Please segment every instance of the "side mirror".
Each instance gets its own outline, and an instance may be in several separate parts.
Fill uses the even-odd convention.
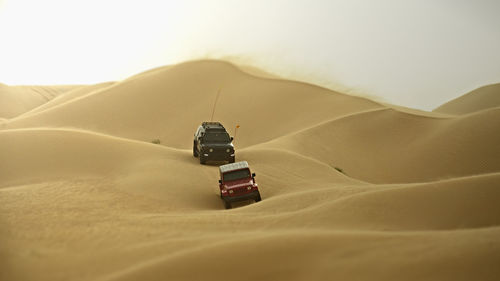
[[[217,181],[220,183],[218,184],[222,184],[222,180]]]
[[[232,137],[230,137],[230,139],[232,142],[234,138]]]
[[[255,177],[257,175],[254,173],[252,173],[252,177]]]

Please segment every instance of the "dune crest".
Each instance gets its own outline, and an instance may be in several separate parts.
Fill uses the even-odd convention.
[[[46,103],[47,102],[73,89],[79,88],[80,86],[67,85],[55,86],[11,86],[0,83],[0,118],[8,119],[13,118]]]
[[[362,98],[342,94],[305,83],[291,81],[259,78],[245,73],[229,63],[214,61],[195,61],[147,72],[104,89],[94,94],[66,103],[63,107],[59,106],[7,122],[7,128],[42,127],[73,127],[117,136],[145,141],[160,139],[168,146],[185,149],[190,148],[192,133],[201,120],[209,120],[217,94],[220,90],[220,97],[217,104],[214,118],[222,122],[233,133],[236,125],[241,125],[236,142],[241,147],[263,142],[334,117],[354,112],[381,107],[378,103]]]
[[[481,87],[448,102],[440,106],[433,110],[434,112],[438,112],[450,114],[456,114],[458,115],[471,113],[491,108],[500,107],[500,83],[497,83]]]
[[[263,145],[275,148],[285,148],[321,161],[328,165],[340,167],[350,176],[361,180],[375,183],[420,182],[432,181],[440,179],[495,172],[500,170],[500,158],[498,153],[500,140],[500,134],[496,128],[500,128],[500,110],[496,108],[457,118],[433,118],[396,111],[392,109],[373,110],[335,119],[287,136],[276,139]]]

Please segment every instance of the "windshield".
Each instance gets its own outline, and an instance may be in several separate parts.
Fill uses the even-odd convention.
[[[222,132],[220,133],[209,133],[205,134],[203,138],[204,142],[211,143],[228,143],[230,142],[230,138],[228,134],[226,132]]]
[[[241,179],[245,179],[250,178],[250,173],[249,169],[241,169],[243,170],[239,170],[233,171],[223,174],[223,180],[226,181],[232,181]]]

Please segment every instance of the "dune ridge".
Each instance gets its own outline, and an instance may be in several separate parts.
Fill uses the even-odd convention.
[[[444,177],[452,177],[493,172],[500,170],[499,153],[500,134],[495,131],[500,125],[500,108],[495,108],[455,118],[436,118],[405,113],[387,108],[357,113],[327,121],[316,126],[281,137],[264,144],[266,146],[285,148],[312,157],[327,164],[340,167],[351,176],[365,181],[377,183],[404,182],[418,182],[435,180]],[[380,133],[380,130],[392,132],[389,134]],[[428,165],[433,160],[435,165]]]
[[[16,118],[22,118],[28,115],[40,112],[52,107],[60,105],[66,102],[71,101],[86,95],[93,94],[98,91],[111,86],[116,82],[104,82],[106,83],[101,83],[93,85],[82,86],[75,89],[70,90],[62,95],[56,96],[55,98],[48,101],[37,107],[32,110],[25,112]]]
[[[73,85],[47,86],[11,86],[0,83],[0,100],[2,103],[0,107],[0,118],[5,119],[10,119],[37,107],[42,105],[68,91],[79,88],[81,86]]]
[[[491,108],[500,107],[500,83],[482,86],[481,87],[452,100],[440,106],[433,110],[433,112],[438,112],[458,115],[471,113]]]
[[[66,92],[36,108],[26,110],[15,117],[3,118],[0,134],[0,258],[0,280],[347,280],[496,280],[500,274],[500,208],[497,202],[500,195],[500,107],[492,107],[461,114],[419,111],[381,104],[364,98],[346,95],[309,84],[260,75],[225,62],[208,60],[157,68],[120,81],[80,87]],[[255,174],[263,200],[257,203],[242,202],[225,211],[218,192],[218,166],[201,164],[191,155],[192,135],[201,121],[208,120],[219,88],[221,92],[214,119],[221,121],[235,137],[236,160],[247,160]],[[159,138],[160,144],[150,142]]]
[[[240,125],[238,145],[243,147],[283,135],[306,125],[312,125],[322,120],[352,112],[382,106],[367,99],[344,95],[305,83],[255,77],[240,71],[230,64],[213,61],[201,61],[187,63],[141,75],[131,80],[126,80],[100,92],[69,103],[62,107],[55,107],[39,113],[10,121],[6,124],[6,128],[38,127],[75,127],[123,137],[147,141],[154,139],[165,139],[167,146],[186,149],[190,147],[190,140],[187,136],[192,134],[193,127],[202,120],[210,119],[217,92],[221,90],[220,99],[214,117],[222,122],[233,133],[236,125]],[[273,126],[262,126],[251,118],[257,114],[260,120],[269,120]],[[275,114],[271,104],[284,109],[279,115]],[[184,120],[188,126],[177,124],[179,119]],[[131,112],[142,117],[137,119]],[[184,80],[192,81],[184,84]],[[190,108],[188,113],[184,108]]]

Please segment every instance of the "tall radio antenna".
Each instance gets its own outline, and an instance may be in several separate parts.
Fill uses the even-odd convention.
[[[212,122],[213,120],[214,115],[217,103],[221,90],[220,88],[219,88],[215,101],[213,107],[213,109],[210,121]]]

